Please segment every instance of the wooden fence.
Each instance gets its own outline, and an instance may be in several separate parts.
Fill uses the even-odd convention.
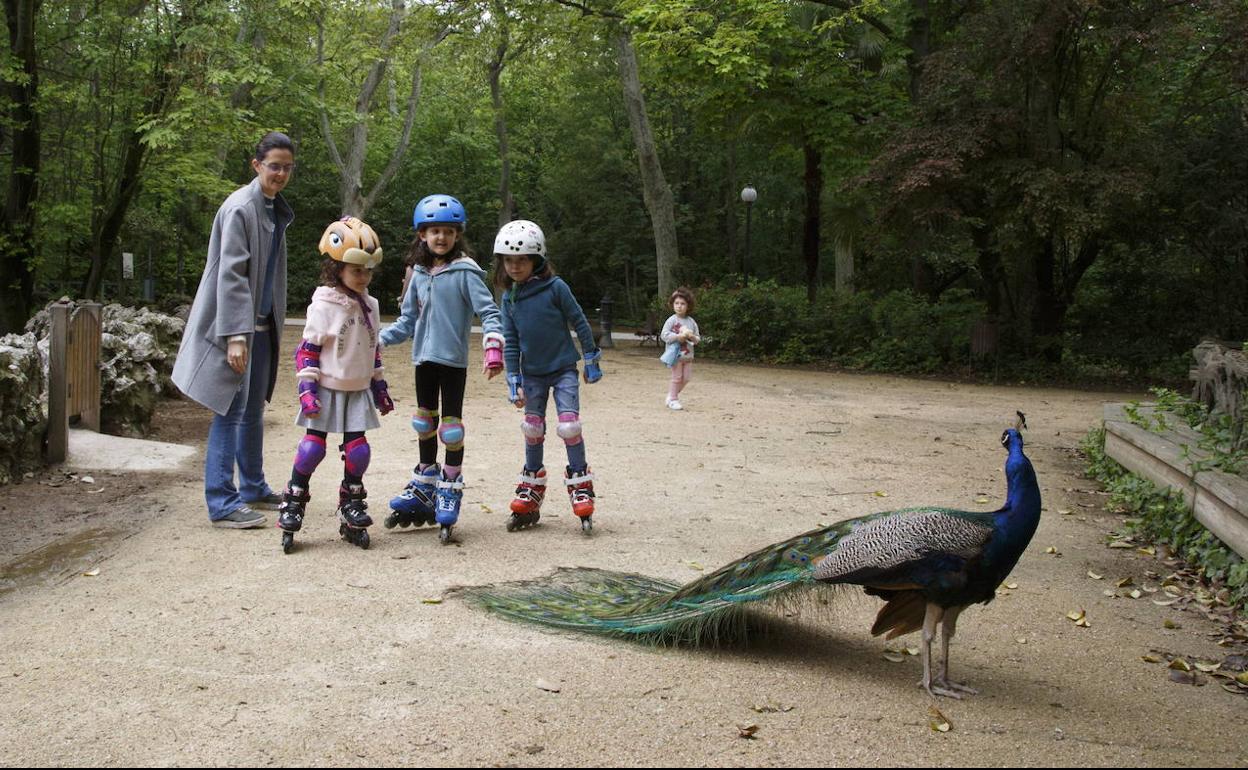
[[[97,303],[80,303],[72,313],[70,303],[58,302],[50,307],[49,386],[47,442],[46,459],[51,463],[64,462],[68,453],[68,433],[70,422],[98,432],[100,428],[102,306]]]

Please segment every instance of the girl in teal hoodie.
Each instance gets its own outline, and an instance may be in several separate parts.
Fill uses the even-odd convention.
[[[569,462],[563,479],[584,534],[591,533],[594,508],[593,477],[588,465],[581,427],[577,367],[579,357],[569,335],[569,326],[575,330],[585,362],[585,381],[592,384],[602,377],[597,363],[601,356],[584,313],[565,282],[556,276],[546,257],[544,234],[535,223],[518,219],[501,228],[495,241],[495,284],[503,291],[503,333],[506,341],[505,356],[511,402],[525,411],[522,430],[526,443],[525,460],[507,528],[511,532],[538,522],[547,481],[543,458],[547,403],[552,391],[559,419],[557,434],[564,441]]]
[[[389,503],[394,513],[383,522],[388,527],[438,523],[441,543],[448,543],[459,514],[464,485],[462,471],[465,432],[462,413],[469,355],[469,335],[473,314],[482,319],[485,372],[490,379],[502,371],[503,340],[499,311],[484,280],[486,274],[466,252],[462,236],[467,217],[461,202],[448,195],[430,195],[418,202],[412,219],[418,233],[408,257],[414,269],[403,298],[400,316],[379,334],[383,345],[394,345],[411,338],[418,409],[411,420],[419,438],[420,461],[408,486]],[[437,444],[440,439],[446,449],[443,466],[437,464]]]

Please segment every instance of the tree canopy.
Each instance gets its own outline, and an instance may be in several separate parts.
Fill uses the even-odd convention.
[[[298,170],[286,193],[298,216],[289,234],[291,309],[302,307],[318,280],[316,241],[325,223],[346,213],[361,215],[379,231],[388,254],[373,289],[392,310],[416,201],[434,191],[459,196],[469,211],[468,237],[485,262],[498,224],[517,217],[536,220],[547,232],[552,260],[588,309],[610,294],[620,315],[637,320],[674,284],[733,286],[743,276],[803,288],[808,303],[837,290],[872,297],[907,289],[916,303],[974,300],[1021,356],[1052,362],[1078,354],[1140,367],[1172,358],[1205,334],[1243,340],[1248,311],[1248,6],[1238,0],[747,0],[93,0],[3,0],[8,43],[0,73],[0,170],[6,180],[0,243],[0,333],[18,330],[43,301],[62,295],[139,301],[143,277],[153,277],[158,302],[192,292],[202,266],[211,218],[227,191],[248,180],[250,151],[265,130],[287,131],[296,142]],[[136,255],[137,279],[121,277],[121,252]],[[759,192],[748,213],[740,198],[747,182]]]

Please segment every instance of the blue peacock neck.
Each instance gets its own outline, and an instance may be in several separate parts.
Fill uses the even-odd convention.
[[[1024,453],[1022,437],[1014,429],[1007,432],[1008,455],[1005,467],[1007,479],[1007,500],[997,518],[998,527],[1004,530],[1007,542],[1020,543],[1023,548],[1029,542],[1038,524],[1041,510],[1041,497],[1036,475],[1031,463]]]

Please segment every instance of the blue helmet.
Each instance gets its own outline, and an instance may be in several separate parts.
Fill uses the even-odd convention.
[[[441,224],[457,226],[461,231],[465,228],[467,221],[466,209],[455,197],[443,194],[435,194],[424,197],[416,206],[413,215],[413,225],[418,231],[421,227],[436,224]]]

